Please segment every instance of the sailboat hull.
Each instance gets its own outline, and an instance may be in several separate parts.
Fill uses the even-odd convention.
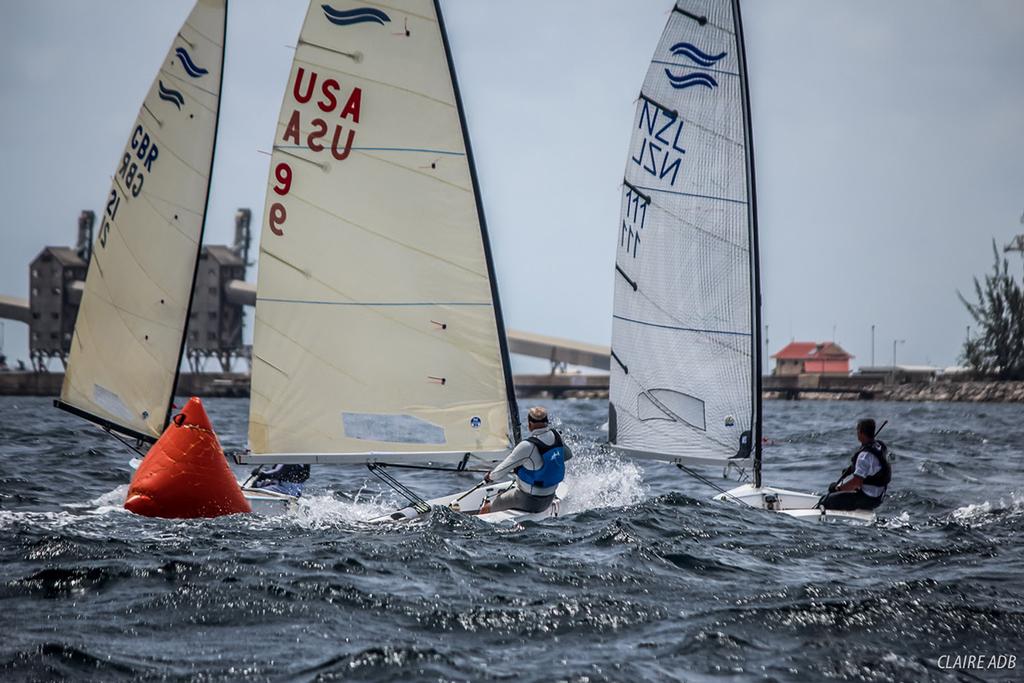
[[[369,521],[376,523],[383,522],[408,521],[423,518],[431,514],[434,508],[445,507],[461,513],[474,515],[479,519],[494,524],[516,523],[527,521],[536,521],[559,516],[560,508],[560,499],[566,495],[568,489],[564,483],[558,487],[555,498],[547,509],[536,514],[518,510],[506,510],[482,514],[478,512],[485,501],[490,501],[514,486],[514,480],[507,481],[452,494],[426,501],[427,506],[408,506],[388,515],[375,518]]]
[[[268,516],[276,516],[286,514],[296,508],[299,498],[270,490],[245,487],[243,482],[239,482],[243,494],[246,500],[250,504],[253,513]]]
[[[876,517],[873,511],[867,510],[842,511],[838,510],[825,510],[815,507],[820,499],[819,495],[772,487],[757,487],[747,484],[715,496],[714,500],[730,502],[779,513],[798,519],[822,522],[841,522],[857,524],[871,524]]]

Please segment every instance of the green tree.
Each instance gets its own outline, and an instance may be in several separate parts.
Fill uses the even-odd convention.
[[[1024,379],[1024,287],[1010,273],[1008,260],[1001,257],[993,239],[994,266],[992,273],[985,276],[983,282],[976,277],[974,281],[977,303],[969,302],[958,290],[958,295],[977,324],[978,334],[965,342],[961,358],[970,367],[981,374],[1002,379]]]

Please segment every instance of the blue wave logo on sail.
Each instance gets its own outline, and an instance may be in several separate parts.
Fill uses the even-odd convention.
[[[666,68],[665,73],[670,82],[671,86],[676,89],[683,89],[696,86],[703,86],[712,89],[717,87],[718,83],[713,77],[708,74],[700,72],[692,73],[680,76],[674,75]]]
[[[705,67],[709,67],[714,65],[722,59],[726,57],[727,53],[723,52],[717,55],[711,55],[706,53],[692,44],[684,42],[673,45],[670,51],[673,55],[687,58],[699,65]]]
[[[389,16],[384,12],[375,8],[358,8],[350,10],[337,10],[326,4],[322,5],[324,14],[328,21],[336,25],[345,26],[363,23],[376,23],[382,25],[391,21]]]
[[[165,87],[162,81],[158,81],[158,94],[160,99],[174,104],[179,111],[185,102],[182,92]]]
[[[181,62],[183,68],[190,77],[195,78],[199,78],[208,73],[208,70],[200,67],[196,65],[187,51],[184,47],[177,47],[175,53]]]

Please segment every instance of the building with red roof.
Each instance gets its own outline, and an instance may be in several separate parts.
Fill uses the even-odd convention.
[[[799,342],[795,341],[790,343],[771,357],[777,361],[772,374],[785,376],[811,374],[848,375],[850,371],[850,360],[854,357],[834,342]]]

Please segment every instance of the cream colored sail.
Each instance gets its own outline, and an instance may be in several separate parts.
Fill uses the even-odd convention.
[[[275,136],[262,232],[254,340],[248,460],[289,462],[456,461],[467,456],[493,461],[509,448],[515,409],[500,312],[470,152],[440,12],[431,0],[386,3],[311,2],[300,37]]]
[[[166,427],[180,362],[206,208],[218,117],[225,36],[226,0],[199,0],[176,36],[143,103],[115,169],[111,190],[106,197],[80,307],[59,406],[124,433],[152,440]]]

